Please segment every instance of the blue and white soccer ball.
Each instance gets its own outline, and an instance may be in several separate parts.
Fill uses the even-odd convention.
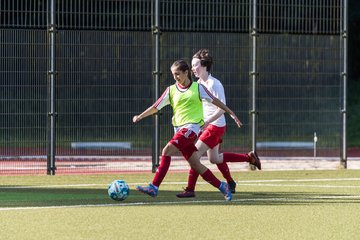
[[[127,184],[124,180],[114,180],[108,187],[108,194],[110,198],[117,201],[121,201],[125,200],[128,196],[130,192],[129,186]]]

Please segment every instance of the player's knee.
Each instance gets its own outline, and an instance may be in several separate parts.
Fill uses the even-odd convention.
[[[174,152],[174,148],[173,150],[174,146],[172,144],[168,143],[162,150],[162,155],[165,156],[169,156],[173,154]]]
[[[199,171],[200,167],[200,163],[197,161],[188,161],[191,168],[195,170],[197,173]]]
[[[218,158],[214,157],[210,157],[209,159],[210,163],[215,164],[219,163],[218,162]]]

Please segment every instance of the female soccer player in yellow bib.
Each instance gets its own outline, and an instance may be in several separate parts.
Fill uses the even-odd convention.
[[[163,149],[160,164],[156,172],[152,183],[145,187],[137,186],[137,190],[153,197],[157,196],[159,187],[165,176],[169,168],[171,160],[171,156],[180,151],[189,164],[191,168],[201,175],[203,179],[215,187],[219,189],[224,196],[225,200],[230,201],[232,198],[232,194],[226,182],[222,182],[207,168],[200,162],[200,156],[195,145],[195,141],[202,125],[204,124],[203,113],[203,108],[202,101],[208,101],[227,112],[234,120],[239,128],[242,124],[232,110],[215,97],[202,85],[191,81],[191,70],[188,64],[183,60],[178,60],[173,63],[171,67],[172,74],[176,82],[165,90],[161,97],[150,107],[140,114],[133,117],[133,122],[136,123],[142,119],[156,113],[166,105],[171,105],[173,112],[173,123],[175,134]]]

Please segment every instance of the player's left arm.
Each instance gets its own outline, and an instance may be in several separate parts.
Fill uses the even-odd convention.
[[[200,84],[199,87],[201,98],[207,101],[209,101],[213,104],[218,107],[222,110],[228,113],[234,120],[238,126],[239,127],[243,126],[242,125],[241,121],[238,118],[234,112],[221,101],[208,91],[204,86]]]
[[[238,118],[234,112],[228,107],[218,99],[214,97],[212,101],[212,105],[213,104],[220,108],[226,112],[232,117],[230,118],[233,118],[238,127],[241,127],[242,125],[241,121]]]
[[[222,109],[221,108],[217,108],[217,109],[211,116],[206,119],[206,122],[209,123],[210,123],[216,120],[226,112]]]

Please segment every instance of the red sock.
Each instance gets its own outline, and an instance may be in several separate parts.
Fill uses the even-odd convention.
[[[223,163],[219,164],[216,164],[218,168],[222,174],[225,179],[226,179],[228,183],[229,182],[233,181],[232,177],[231,176],[229,168],[226,162],[224,160]]]
[[[195,170],[191,168],[189,171],[188,182],[188,187],[187,185],[188,190],[193,191],[195,190],[195,186],[199,175],[200,174],[195,171]]]
[[[161,159],[160,165],[157,170],[156,172],[152,184],[158,187],[159,187],[166,175],[170,165],[171,161],[171,157],[169,156],[162,156]]]
[[[201,175],[203,179],[215,187],[218,188],[220,187],[221,183],[219,179],[215,177],[215,175],[208,169]]]
[[[248,155],[247,154],[243,154],[229,153],[225,152],[227,153],[223,153],[223,162],[249,162],[250,160]]]

